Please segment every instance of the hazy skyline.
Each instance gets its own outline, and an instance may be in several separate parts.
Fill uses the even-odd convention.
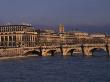
[[[69,25],[81,24],[88,25],[103,25],[110,24],[110,0],[0,0],[0,11],[1,9],[0,16],[0,23],[9,23],[7,22],[14,23],[21,23],[23,22],[35,24],[53,25],[55,25],[61,23]]]

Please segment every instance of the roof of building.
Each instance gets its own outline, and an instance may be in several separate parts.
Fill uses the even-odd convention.
[[[10,27],[19,26],[23,26],[34,27],[30,25],[1,25],[0,27],[8,27],[12,26]]]

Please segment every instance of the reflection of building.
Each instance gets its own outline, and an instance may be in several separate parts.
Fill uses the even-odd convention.
[[[36,37],[37,33],[37,31],[36,33],[32,26],[24,25],[6,25],[4,26],[0,26],[0,45],[3,47],[15,47],[23,45],[28,47],[35,46],[36,41],[37,39],[37,35]]]

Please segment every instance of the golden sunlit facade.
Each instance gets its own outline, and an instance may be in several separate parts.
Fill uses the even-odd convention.
[[[23,46],[27,47],[31,47],[35,46],[37,38],[37,32],[35,32],[34,28],[32,26],[26,25],[3,25],[5,26],[0,26],[0,46],[3,47],[8,47],[6,48],[11,47],[19,47]]]

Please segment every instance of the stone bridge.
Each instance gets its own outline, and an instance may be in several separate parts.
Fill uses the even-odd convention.
[[[107,54],[108,55],[110,55],[110,44],[77,44],[73,45],[58,45],[54,46],[56,45],[48,46],[43,46],[29,47],[24,47],[14,48],[0,49],[0,56],[25,56],[33,54],[37,54],[39,56],[53,56],[57,53],[61,53],[61,54],[66,56],[67,55],[73,55],[75,53],[82,53],[84,55],[89,56],[93,55],[94,51],[96,50],[100,50],[100,49],[104,50]]]

